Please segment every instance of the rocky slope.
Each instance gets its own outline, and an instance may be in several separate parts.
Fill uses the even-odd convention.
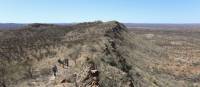
[[[99,80],[100,87],[188,87],[187,82],[177,81],[174,77],[167,74],[159,71],[155,68],[156,64],[163,63],[160,61],[166,61],[168,56],[165,53],[163,49],[151,43],[146,41],[142,38],[127,30],[125,26],[115,21],[109,22],[101,22],[83,23],[71,26],[61,26],[49,25],[35,24],[20,30],[10,31],[1,31],[0,34],[1,41],[0,44],[1,45],[0,52],[0,69],[1,85],[5,84],[8,87],[90,87],[89,80],[86,79],[92,63],[96,67],[100,74],[98,78]],[[69,66],[63,66],[57,61],[60,60],[69,59]],[[56,65],[58,69],[58,73],[56,77],[53,76],[52,67]]]

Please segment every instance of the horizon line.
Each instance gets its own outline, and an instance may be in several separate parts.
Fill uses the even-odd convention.
[[[74,24],[88,22],[92,22],[99,21],[104,22],[108,22],[110,21],[100,20],[95,20],[91,21],[81,21],[67,22],[0,22],[0,24],[30,24],[37,23],[52,24]],[[129,23],[132,24],[200,24],[200,22],[129,22],[117,21],[121,23],[127,24]],[[118,20],[109,20],[112,21],[116,21]]]

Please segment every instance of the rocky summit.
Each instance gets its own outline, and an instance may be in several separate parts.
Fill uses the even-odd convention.
[[[104,22],[96,21],[98,22],[88,22],[76,24],[65,26],[42,24],[32,24],[27,26],[22,29],[16,30],[12,30],[0,31],[0,86],[3,87],[187,87],[189,86],[187,81],[185,82],[177,80],[174,76],[167,74],[155,67],[160,64],[167,60],[168,55],[164,52],[165,50],[140,36],[135,34],[134,32],[129,32],[127,28],[122,24],[116,21]]]

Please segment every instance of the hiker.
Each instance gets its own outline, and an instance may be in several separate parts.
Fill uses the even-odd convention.
[[[58,70],[56,65],[54,65],[52,69],[54,76],[56,77]]]
[[[64,69],[64,62],[60,59],[59,58],[58,62]]]
[[[90,71],[91,77],[99,77],[99,71],[95,69],[91,70]]]
[[[94,69],[90,70],[90,72],[92,80],[91,87],[98,87],[99,83],[99,78],[98,80],[99,76],[99,71],[97,69]]]
[[[64,59],[64,63],[68,68],[69,64],[69,61],[66,57],[66,59]]]
[[[96,68],[95,64],[93,63],[91,63],[91,65],[89,73],[90,76],[88,76],[92,79],[91,83],[91,87],[99,87],[99,72]]]

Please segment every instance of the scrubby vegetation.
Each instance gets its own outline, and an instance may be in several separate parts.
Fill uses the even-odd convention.
[[[76,87],[85,85],[89,86],[86,79],[92,63],[100,73],[99,78],[98,76],[100,87],[173,87],[191,87],[199,85],[199,58],[199,32],[195,31],[167,30],[145,30],[137,29],[129,30],[122,24],[116,21],[104,22],[96,21],[98,22],[89,22],[71,25],[69,26],[61,26],[50,24],[43,24],[37,23],[28,25],[22,29],[16,30],[4,30],[0,31],[0,86],[5,85],[9,87],[33,87],[37,86],[44,87],[58,87],[63,86]],[[58,68],[59,72],[56,78],[52,78],[53,74],[51,68],[56,65]],[[57,61],[60,60],[62,61],[67,58],[69,62],[69,67],[63,66]],[[62,80],[66,83],[61,83]]]
[[[56,54],[58,52],[54,52],[50,50],[50,47],[56,48],[57,47],[63,45],[64,42],[62,42],[63,36],[68,32],[74,28],[69,27],[57,26],[50,25],[52,26],[46,25],[39,25],[34,24],[34,26],[32,25],[19,30],[1,31],[3,35],[0,38],[0,46],[1,44],[0,51],[0,75],[1,79],[0,80],[3,82],[9,83],[16,82],[23,79],[32,77],[31,74],[31,70],[30,70],[32,66],[31,63],[34,60],[40,61],[42,59],[47,57],[48,56],[52,56]],[[44,54],[43,52],[42,54],[41,49],[46,50]]]
[[[157,72],[163,73],[174,76],[177,80],[182,81],[188,84],[190,84],[189,86],[193,87],[192,83],[196,84],[195,83],[199,82],[199,75],[200,71],[199,66],[199,59],[200,55],[199,51],[200,49],[199,45],[200,43],[199,36],[200,34],[199,29],[177,29],[173,30],[173,29],[164,30],[160,30],[142,29],[129,29],[133,32],[143,37],[147,40],[165,49],[165,53],[166,52],[168,57],[165,58],[165,61],[162,61],[162,62],[155,65],[154,68]],[[151,37],[148,36],[151,35]]]

